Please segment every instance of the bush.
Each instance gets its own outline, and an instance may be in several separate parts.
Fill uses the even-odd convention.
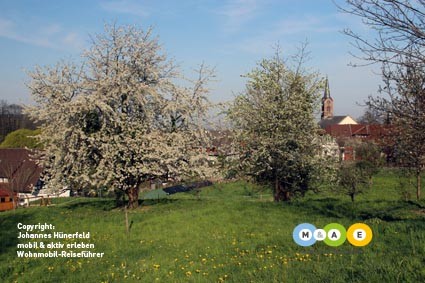
[[[40,129],[34,130],[24,129],[20,129],[15,131],[8,134],[5,139],[0,145],[0,148],[20,148],[41,149],[42,145],[36,140],[35,136],[40,134],[41,133]]]

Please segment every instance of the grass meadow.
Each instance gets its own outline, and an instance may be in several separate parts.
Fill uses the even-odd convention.
[[[401,189],[399,179],[393,171],[385,170],[374,178],[372,188],[357,198],[353,205],[348,196],[327,192],[318,194],[310,193],[304,198],[288,203],[274,203],[269,191],[244,182],[236,182],[215,185],[202,190],[199,195],[191,193],[180,193],[163,200],[145,201],[139,209],[127,212],[131,231],[126,233],[124,209],[115,207],[115,200],[95,198],[69,198],[54,202],[54,206],[46,207],[37,206],[0,213],[1,234],[0,282],[267,282],[425,282],[425,201],[408,201],[404,199],[409,192],[414,196],[414,189]],[[50,223],[56,226],[56,230],[70,233],[91,231],[91,238],[83,242],[96,244],[92,251],[105,252],[104,258],[18,258],[16,244],[33,241],[29,239],[17,239],[19,221],[25,224]],[[292,232],[295,226],[304,222],[312,223],[320,229],[329,223],[336,222],[347,228],[353,223],[364,222],[372,228],[374,235],[372,242],[366,247],[353,247],[347,242],[338,247],[330,247],[321,242],[309,247],[296,246],[292,238]],[[60,241],[66,243],[82,241],[69,239]]]

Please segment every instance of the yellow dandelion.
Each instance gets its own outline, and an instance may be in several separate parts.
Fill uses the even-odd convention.
[[[185,276],[191,276],[192,275],[191,271],[187,271],[185,274],[187,275]]]

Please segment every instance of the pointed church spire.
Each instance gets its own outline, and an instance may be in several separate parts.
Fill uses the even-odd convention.
[[[332,96],[331,98],[330,93],[329,82],[328,77],[326,77],[324,94],[322,100],[322,108],[321,119],[333,118],[333,109],[334,108]]]
[[[324,99],[331,98],[330,94],[329,81],[327,76],[326,75],[325,87],[323,99],[324,97]]]

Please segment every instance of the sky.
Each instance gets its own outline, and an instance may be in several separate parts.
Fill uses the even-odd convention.
[[[29,79],[26,73],[37,65],[50,66],[62,60],[79,62],[82,51],[90,46],[89,42],[90,36],[103,31],[104,24],[113,23],[120,25],[128,24],[137,25],[143,29],[152,27],[167,55],[175,60],[184,74],[190,77],[193,70],[203,63],[215,68],[217,78],[211,85],[211,99],[216,102],[230,100],[244,90],[246,79],[240,76],[251,71],[262,58],[269,58],[274,54],[274,46],[279,45],[285,58],[295,54],[301,43],[307,42],[310,60],[305,64],[310,70],[319,72],[321,76],[329,78],[330,90],[335,103],[334,115],[350,115],[355,118],[362,115],[364,108],[360,106],[368,96],[376,94],[378,87],[381,82],[377,66],[359,67],[353,68],[349,63],[360,63],[350,53],[357,52],[350,43],[352,40],[340,32],[347,27],[367,36],[371,30],[361,24],[360,20],[339,11],[332,0],[183,0],[179,1],[167,0],[160,1],[150,0],[77,0],[69,1],[31,0],[8,1],[2,0],[0,6],[0,98],[12,103],[28,104],[32,101],[26,85]],[[339,4],[343,4],[342,0],[334,0]]]

